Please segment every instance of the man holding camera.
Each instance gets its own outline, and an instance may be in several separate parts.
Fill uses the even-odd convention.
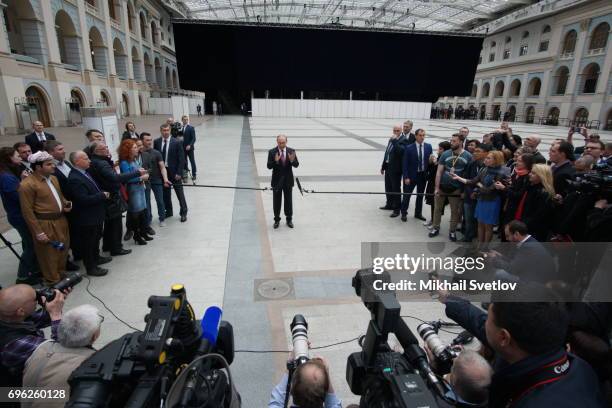
[[[51,325],[51,337],[57,340],[58,328],[61,319],[65,296],[62,292],[55,290],[55,298],[48,303],[43,295],[41,302],[44,308],[35,312],[38,299],[36,292],[30,285],[18,284],[0,290],[0,358],[2,377],[7,379],[11,383],[3,385],[20,385],[23,368],[25,363],[39,345],[46,341],[42,329]]]
[[[329,371],[329,367],[327,361],[320,357],[315,357],[298,366],[293,374],[290,391],[293,403],[290,407],[295,408],[341,408],[342,404],[335,394],[330,378]],[[278,385],[273,389],[269,403],[268,408],[285,407],[286,395],[289,375],[285,374]]]
[[[511,406],[524,408],[537,407],[605,407],[596,374],[586,362],[566,351],[565,342],[568,325],[568,315],[563,305],[557,302],[551,293],[541,285],[527,284],[519,287],[516,291],[495,295],[487,313],[465,300],[440,292],[440,302],[445,303],[447,316],[457,322],[495,352],[493,367],[495,372],[492,378],[489,397],[489,407],[496,408]],[[538,302],[516,302],[516,299],[539,300]]]

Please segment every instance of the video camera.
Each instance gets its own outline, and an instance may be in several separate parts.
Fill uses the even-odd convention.
[[[442,399],[446,391],[444,386],[433,372],[428,362],[424,351],[419,347],[417,339],[400,316],[401,307],[393,291],[377,291],[372,288],[374,280],[391,281],[387,271],[380,274],[374,274],[371,268],[358,270],[352,281],[353,286],[372,316],[365,336],[360,339],[362,351],[351,354],[347,361],[346,379],[352,392],[361,396],[360,406],[377,408],[438,407],[434,392]],[[403,354],[392,351],[387,342],[389,333],[394,333],[404,350]]]
[[[221,320],[221,309],[214,307],[209,308],[199,325],[192,307],[187,300],[183,285],[173,285],[169,296],[151,296],[148,301],[150,312],[145,318],[146,326],[144,332],[129,333],[113,341],[87,359],[73,372],[68,380],[71,388],[71,395],[66,407],[167,407],[240,408],[240,398],[232,382],[229,367],[234,357],[234,346],[233,329],[230,323]]]
[[[36,290],[36,298],[39,305],[44,306],[43,299],[43,296],[46,300],[46,302],[50,302],[54,300],[56,294],[55,290],[62,292],[67,289],[73,287],[77,284],[81,282],[83,278],[82,274],[75,272],[72,273],[68,273],[66,277],[55,285],[51,287],[46,287]]]
[[[183,132],[183,126],[181,122],[174,122],[170,124],[171,132],[172,137],[177,137],[182,136]]]
[[[591,171],[577,176],[575,180],[568,181],[571,190],[596,199],[605,199],[612,202],[612,167],[604,163],[600,164],[594,165]]]

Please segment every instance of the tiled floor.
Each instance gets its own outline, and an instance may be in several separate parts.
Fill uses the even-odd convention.
[[[309,337],[314,347],[349,340],[365,333],[369,315],[352,290],[350,279],[360,264],[360,243],[366,241],[397,242],[422,242],[428,240],[422,223],[410,217],[406,224],[377,208],[384,203],[384,195],[336,194],[301,194],[294,188],[294,230],[283,225],[277,230],[272,229],[272,197],[270,192],[189,187],[185,190],[189,207],[189,222],[182,224],[171,218],[166,228],[159,229],[155,240],[146,247],[125,246],[135,251],[131,256],[118,258],[108,265],[112,272],[104,278],[93,278],[90,289],[107,303],[121,318],[142,329],[142,318],[147,313],[146,300],[150,294],[164,295],[175,281],[185,283],[189,297],[198,315],[210,304],[224,305],[224,316],[234,324],[237,350],[287,350],[290,343],[289,323],[295,313],[302,313],[309,321]],[[288,135],[288,145],[296,149],[300,163],[295,172],[305,188],[321,192],[383,192],[384,182],[379,172],[384,149],[393,125],[401,123],[401,119],[393,120],[249,118],[226,116],[207,120],[197,127],[196,157],[199,165],[198,183],[216,185],[269,186],[270,172],[266,167],[267,150],[275,146],[275,138],[280,132]],[[257,354],[237,353],[232,370],[245,407],[265,407],[272,386],[281,376],[286,360],[285,353]],[[471,129],[470,137],[479,138],[499,125],[494,122],[416,120],[414,128],[426,128],[428,142],[437,144],[465,125]],[[359,350],[356,342],[314,351],[329,359],[335,388],[346,403],[358,401],[358,397],[351,395],[345,380],[346,359],[350,353]],[[553,138],[566,137],[566,129],[520,124],[514,124],[514,131],[520,135],[537,134],[544,138],[540,150],[546,153]],[[403,303],[403,314],[429,320],[443,317],[443,308],[435,302]],[[282,279],[291,289],[286,298],[265,301],[255,284],[270,279]],[[0,251],[0,283],[7,286],[15,277],[16,259],[6,248]],[[98,347],[130,330],[101,309],[106,318]],[[80,284],[70,298],[67,307],[83,303],[100,304],[85,292],[85,284]],[[446,241],[447,222],[445,218],[438,241]],[[601,132],[603,140],[612,140],[611,132]],[[417,320],[408,318],[407,322],[415,330]],[[454,336],[444,333],[443,340]],[[12,230],[6,236],[15,239]],[[430,214],[427,205],[423,214]]]

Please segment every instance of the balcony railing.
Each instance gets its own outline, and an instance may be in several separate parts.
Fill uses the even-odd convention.
[[[112,27],[120,31],[122,31],[122,28],[120,23],[116,20],[112,18],[110,20]]]
[[[97,7],[87,2],[85,2],[86,7],[86,11],[94,15],[99,17],[99,12]]]
[[[587,52],[587,56],[603,55],[605,52],[605,48],[598,48],[596,49],[589,49]]]

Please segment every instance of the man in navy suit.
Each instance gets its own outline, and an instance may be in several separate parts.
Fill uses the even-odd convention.
[[[49,133],[44,132],[44,125],[39,121],[34,121],[33,124],[33,132],[25,137],[25,141],[31,148],[32,154],[44,149],[45,143],[50,140],[55,140],[55,136]]]
[[[78,243],[81,255],[88,275],[95,276],[102,276],[107,274],[108,270],[98,266],[111,261],[112,257],[101,257],[99,253],[99,246],[103,224],[106,212],[106,200],[110,197],[110,193],[102,190],[87,171],[90,166],[91,162],[86,153],[82,151],[71,152],[70,159],[74,166],[68,177],[68,187],[73,206],[71,221],[77,232],[77,236],[74,242]]]
[[[186,114],[182,116],[183,130],[183,147],[184,145],[186,159],[185,160],[185,169],[189,170],[189,163],[186,161],[189,160],[191,166],[191,170],[192,180],[196,180],[196,174],[197,170],[194,155],[194,145],[196,141],[196,136],[195,129],[189,122],[189,118]]]
[[[183,143],[175,138],[171,137],[171,129],[169,124],[165,123],[160,127],[161,137],[154,140],[154,148],[161,153],[167,170],[168,179],[172,184],[171,188],[164,186],[163,194],[166,213],[166,218],[173,217],[173,211],[171,195],[171,191],[173,188],[179,201],[181,222],[187,221],[187,213],[188,209],[183,189],[182,180],[182,176],[185,165],[185,151],[183,147]]]
[[[298,167],[299,163],[294,149],[287,147],[287,138],[284,134],[277,136],[277,147],[269,150],[267,164],[267,168],[272,170],[272,176],[271,185],[273,189],[274,230],[279,227],[280,219],[280,211],[283,197],[284,195],[284,211],[288,228],[293,228],[292,217],[293,213],[292,206],[292,189],[294,185],[294,179],[292,169],[294,167]]]
[[[429,163],[429,158],[432,154],[432,146],[428,143],[424,143],[425,135],[425,130],[421,129],[417,129],[415,133],[415,142],[405,147],[403,158],[403,173],[404,193],[412,193],[416,186],[418,194],[424,193],[427,181],[427,170]],[[401,206],[402,221],[407,221],[407,214],[411,196],[409,195],[403,195]],[[423,195],[416,195],[415,219],[426,220],[422,215],[422,211]]]

